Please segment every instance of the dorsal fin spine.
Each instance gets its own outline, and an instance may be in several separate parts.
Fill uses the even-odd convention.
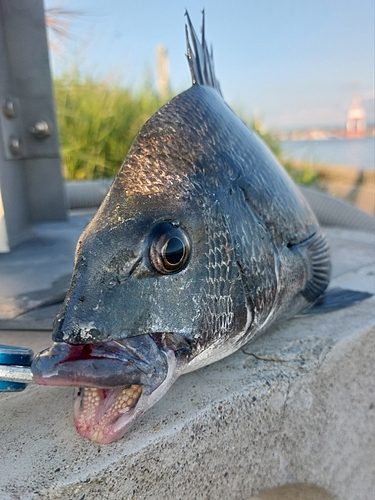
[[[205,37],[205,14],[203,9],[202,14],[202,40],[200,43],[199,41],[187,11],[185,13],[188,25],[185,27],[187,50],[187,57],[192,79],[192,85],[204,85],[212,87],[222,96],[219,83],[216,78],[214,70],[213,57],[213,52],[211,47],[211,55],[208,49]]]

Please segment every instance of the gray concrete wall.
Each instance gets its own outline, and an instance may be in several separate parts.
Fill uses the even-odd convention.
[[[72,415],[72,390],[67,388],[30,387],[21,394],[0,395],[0,498],[92,499],[249,499],[255,494],[259,498],[324,499],[323,490],[340,500],[371,500],[375,498],[374,459],[375,441],[374,374],[375,338],[374,297],[368,300],[350,308],[323,315],[296,318],[272,330],[226,359],[180,378],[163,399],[140,419],[133,429],[119,442],[108,445],[99,445],[82,439],[75,433]],[[332,229],[328,231],[334,260],[334,286],[374,292],[374,236],[364,233]],[[287,496],[258,493],[263,490],[291,483],[310,483],[317,486],[315,497],[307,485],[303,496],[298,486],[291,488]],[[0,342],[25,345],[31,334],[1,333]],[[34,349],[50,343],[45,334],[41,333],[30,340]]]

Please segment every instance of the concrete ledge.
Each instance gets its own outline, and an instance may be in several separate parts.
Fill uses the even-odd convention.
[[[289,483],[311,483],[325,489],[338,500],[371,500],[374,494],[375,405],[373,362],[375,356],[374,297],[368,300],[351,308],[324,315],[296,318],[264,335],[226,359],[180,378],[165,397],[141,419],[125,438],[111,445],[100,445],[83,440],[75,433],[72,416],[72,390],[68,388],[31,387],[21,394],[1,395],[0,498],[131,499],[247,499],[265,489]],[[332,229],[328,231],[334,260],[334,286],[374,292],[374,241],[370,234]],[[3,333],[0,342],[21,344],[22,338],[15,333],[12,337]],[[49,341],[41,335],[33,344]]]

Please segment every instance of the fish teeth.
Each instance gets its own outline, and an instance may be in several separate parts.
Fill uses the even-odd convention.
[[[91,440],[94,441],[100,442],[103,439],[104,435],[102,431],[99,430],[95,430],[97,431],[94,431],[91,437]]]
[[[136,385],[132,385],[125,388],[117,399],[115,403],[110,409],[116,410],[121,413],[127,412],[130,408],[138,399],[140,395],[141,391],[141,386]]]
[[[106,435],[110,430],[111,423],[120,416],[129,412],[134,405],[138,400],[142,391],[142,386],[134,384],[124,388],[116,398],[114,402],[100,418],[97,415],[103,396],[101,392],[106,389],[90,388],[85,388],[83,393],[82,404],[82,411],[77,420],[80,428],[85,428],[87,432],[91,427],[91,432],[90,439],[98,442],[102,442]]]

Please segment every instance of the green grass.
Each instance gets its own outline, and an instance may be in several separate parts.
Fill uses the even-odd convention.
[[[326,190],[324,185],[325,179],[321,172],[318,172],[315,168],[313,164],[305,162],[300,163],[296,163],[290,160],[284,161],[281,159],[282,163],[289,174],[297,184],[308,186],[312,186],[321,190]]]
[[[119,169],[134,139],[144,122],[160,107],[162,103],[150,85],[145,84],[139,91],[135,93],[128,89],[106,81],[99,82],[88,79],[81,79],[76,75],[64,75],[54,80],[57,115],[59,127],[64,176],[68,179],[93,179],[105,177],[113,177]]]

